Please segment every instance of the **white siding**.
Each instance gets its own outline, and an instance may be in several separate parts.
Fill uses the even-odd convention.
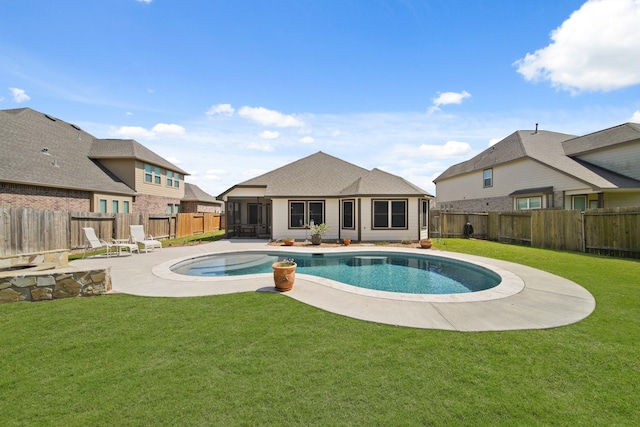
[[[506,196],[517,190],[532,188],[552,186],[555,192],[585,187],[583,183],[530,159],[522,159],[507,164],[499,165],[493,168],[493,187],[483,188],[483,170],[477,171],[441,181],[436,184],[436,195],[438,203],[469,199],[488,198]]]
[[[640,180],[640,141],[632,143],[624,144],[618,146],[608,147],[606,149],[577,156],[578,158],[588,162],[630,177]]]
[[[420,207],[418,198],[409,198],[407,203],[408,215],[408,228],[403,230],[376,230],[372,229],[372,198],[362,198],[361,204],[362,208],[362,241],[390,241],[417,240],[420,238],[419,215],[419,211]],[[379,196],[374,199],[381,199]],[[387,200],[394,200],[393,197]],[[403,199],[394,199],[397,200],[405,200]]]

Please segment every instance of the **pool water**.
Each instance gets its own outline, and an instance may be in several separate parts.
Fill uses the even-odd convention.
[[[193,276],[233,276],[264,273],[272,273],[272,263],[288,258],[293,258],[297,264],[296,272],[325,278],[367,289],[391,292],[419,294],[446,294],[475,292],[492,288],[498,285],[501,280],[499,275],[485,268],[465,262],[424,255],[415,255],[403,253],[359,252],[355,253],[317,254],[249,252],[211,255],[180,262],[170,268],[175,273]]]

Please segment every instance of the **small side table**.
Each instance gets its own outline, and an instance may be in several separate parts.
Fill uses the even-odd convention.
[[[113,239],[114,244],[112,245],[116,247],[118,252],[118,256],[121,256],[123,250],[128,250],[130,255],[135,251],[139,254],[139,248],[137,244],[129,243],[129,239]]]

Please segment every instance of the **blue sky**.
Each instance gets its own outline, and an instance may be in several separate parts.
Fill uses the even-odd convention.
[[[185,179],[215,196],[235,184],[320,150],[368,169],[376,167],[401,176],[434,194],[433,180],[449,166],[466,160],[514,131],[535,128],[581,135],[630,121],[640,122],[640,0],[270,0],[207,1],[133,0],[0,0],[0,109],[28,107],[75,124],[99,138],[133,138],[192,174]]]

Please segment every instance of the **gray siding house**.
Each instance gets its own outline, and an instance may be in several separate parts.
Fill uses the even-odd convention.
[[[475,211],[515,210],[548,208],[579,209],[640,206],[640,124],[627,123],[580,137],[554,132],[533,130],[517,131],[471,159],[451,167],[435,179],[436,189],[436,209]]]

